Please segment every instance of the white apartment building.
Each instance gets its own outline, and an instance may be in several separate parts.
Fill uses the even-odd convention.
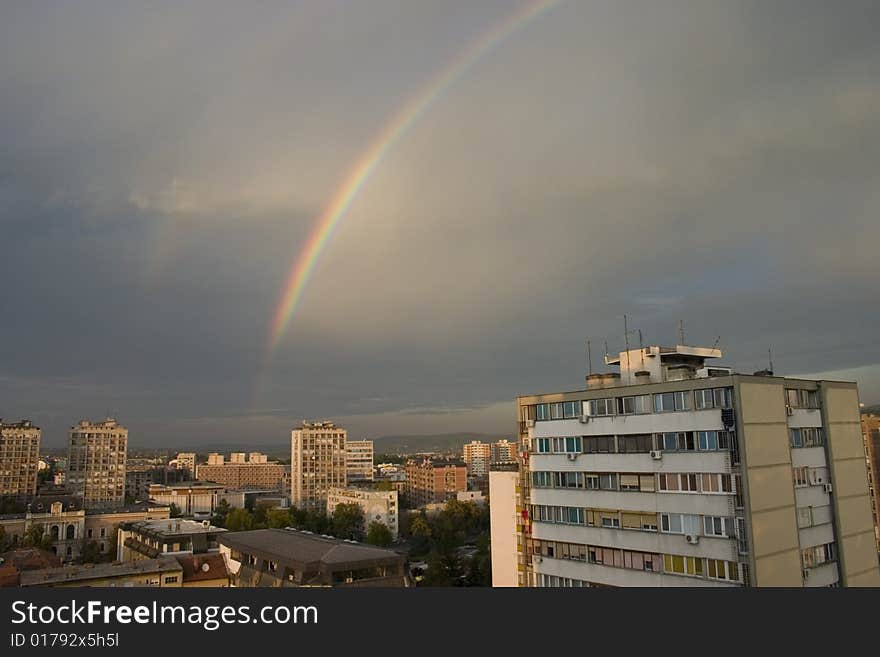
[[[190,477],[195,477],[196,461],[196,453],[178,453],[176,459],[176,468],[180,470],[186,470],[190,473]]]
[[[518,398],[520,429],[519,479],[514,492],[515,513],[492,517],[492,564],[510,565],[510,550],[516,550],[517,573],[499,573],[499,582],[516,577],[518,586],[657,586],[712,587],[779,586],[880,586],[880,566],[874,544],[866,470],[859,428],[858,392],[854,383],[781,378],[764,371],[751,375],[734,374],[729,368],[706,366],[706,360],[722,356],[720,350],[678,345],[629,350],[605,361],[621,372],[589,375],[586,390]],[[493,509],[503,494],[510,498],[509,481],[490,493]]]
[[[489,466],[491,459],[492,445],[488,443],[483,443],[480,441],[475,440],[467,443],[463,446],[463,460],[467,467],[468,475],[477,477],[486,476],[489,471]]]
[[[301,426],[292,430],[291,435],[291,505],[297,508],[322,509],[326,506],[327,494],[331,488],[343,488],[347,485],[346,466],[346,430],[328,421],[320,422],[303,422]]]
[[[125,496],[126,465],[128,430],[111,417],[101,422],[92,422],[84,420],[69,430],[69,455],[66,482],[72,493],[82,498],[85,509],[118,507],[124,504]]]
[[[504,463],[515,462],[517,451],[516,442],[505,439],[491,444],[491,450],[490,463]]]
[[[358,440],[356,441],[346,441],[345,447],[346,451],[346,460],[347,480],[349,484],[359,482],[366,482],[373,481],[374,450],[373,441],[367,440]]]
[[[163,505],[176,505],[182,516],[197,518],[210,518],[214,513],[221,498],[226,492],[226,487],[212,482],[193,481],[189,482],[162,484],[150,484],[148,488],[148,496],[151,502]]]
[[[338,504],[357,504],[364,511],[364,533],[368,530],[370,523],[377,521],[386,525],[396,541],[398,536],[399,526],[399,514],[398,495],[397,491],[378,491],[353,488],[332,488],[328,491],[326,508],[328,516],[332,514]]]

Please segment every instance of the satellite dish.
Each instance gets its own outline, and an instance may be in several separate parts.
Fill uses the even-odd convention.
[[[208,572],[210,569],[210,567],[208,563],[203,563],[201,567],[201,570],[204,572]]]

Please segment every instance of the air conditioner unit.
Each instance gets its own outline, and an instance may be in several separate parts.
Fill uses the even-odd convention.
[[[789,416],[793,415],[793,409],[792,407],[787,405],[786,408],[786,414]]]
[[[590,416],[588,415],[581,415],[580,418],[579,417],[581,423],[588,423],[590,420]]]
[[[699,535],[689,534],[685,536],[687,543],[694,545],[698,543],[699,543]]]
[[[655,460],[661,460],[662,458],[662,451],[658,450],[651,450],[650,453],[651,458]]]
[[[832,484],[828,483],[827,483],[823,485],[823,488],[826,493],[832,493],[833,489]]]
[[[572,452],[567,453],[567,455],[568,461],[574,461],[578,458],[578,453]]]
[[[525,422],[527,427],[534,427],[535,425],[535,420],[533,419],[527,419]]]

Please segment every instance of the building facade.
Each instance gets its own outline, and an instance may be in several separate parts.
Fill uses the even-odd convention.
[[[457,499],[457,492],[467,490],[467,467],[463,462],[426,458],[421,460],[413,459],[406,463],[406,479],[405,484],[406,502],[410,508],[417,508],[430,504],[443,503],[452,499]]]
[[[188,472],[187,478],[196,478],[196,454],[191,452],[182,452],[177,454],[175,461],[177,470],[184,470]]]
[[[878,501],[878,486],[880,486],[880,415],[870,413],[861,415],[862,430],[866,460],[868,471],[868,483],[871,496],[873,517],[878,548],[880,551],[880,501]]]
[[[183,583],[183,568],[176,559],[168,557],[131,562],[119,562],[70,566],[39,570],[23,571],[20,575],[20,587],[46,587],[57,588],[80,587],[181,587]]]
[[[347,483],[346,468],[346,430],[330,422],[305,422],[299,427],[293,430],[291,436],[291,506],[303,509],[323,510],[326,505],[327,494],[331,488],[345,487]]]
[[[509,441],[505,439],[491,444],[491,448],[490,463],[507,463],[516,462],[517,449],[515,441]]]
[[[133,561],[156,558],[160,556],[174,556],[218,553],[218,536],[228,530],[213,526],[207,521],[201,522],[178,518],[132,522],[122,524],[117,535],[117,561]]]
[[[151,484],[148,490],[149,499],[158,504],[169,506],[173,503],[179,509],[182,516],[198,518],[208,518],[213,516],[221,497],[227,489],[222,485],[211,482],[194,481],[174,484]]]
[[[115,419],[109,418],[101,422],[92,422],[84,420],[69,430],[69,442],[68,469],[65,483],[71,491],[82,498],[85,508],[106,508],[123,505],[125,500],[127,439],[129,430],[117,423]]]
[[[467,467],[468,474],[472,476],[483,477],[488,474],[492,451],[492,445],[488,443],[484,443],[475,440],[467,443],[463,446],[463,460]]]
[[[492,524],[492,550],[509,549],[511,529],[516,534],[517,582],[519,586],[880,586],[880,566],[875,546],[863,446],[860,436],[858,394],[855,384],[774,377],[769,371],[743,376],[726,368],[706,366],[706,360],[722,356],[718,349],[654,346],[627,351],[605,362],[620,368],[620,373],[590,375],[585,391],[519,397],[520,463],[515,515]]]
[[[356,441],[346,441],[346,462],[347,480],[349,484],[361,482],[373,482],[374,452],[373,441],[367,440],[358,440]]]
[[[364,532],[366,533],[371,523],[375,521],[380,522],[387,526],[395,540],[398,536],[399,526],[399,514],[398,495],[397,491],[380,491],[355,488],[331,488],[328,492],[326,511],[328,516],[332,514],[338,504],[356,504],[364,511]]]
[[[225,461],[223,456],[218,454],[210,454],[208,464],[195,465],[196,479],[221,484],[227,488],[240,489],[281,491],[284,477],[284,466],[276,462],[269,462],[265,454],[254,452],[246,456],[242,453],[233,453],[229,461]]]
[[[16,422],[4,422],[0,418],[0,496],[11,496],[23,501],[37,494],[37,475],[39,468],[39,453],[41,434],[40,428],[35,426],[28,420]]]

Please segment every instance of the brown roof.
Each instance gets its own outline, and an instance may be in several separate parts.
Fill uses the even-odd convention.
[[[183,555],[175,557],[183,569],[183,583],[218,579],[221,578],[227,578],[228,574],[225,561],[222,555],[216,554]]]
[[[4,565],[0,567],[0,587],[17,587],[19,583],[19,572],[13,565]]]
[[[3,560],[3,566],[12,566],[18,571],[32,570],[49,568],[61,566],[61,560],[55,555],[47,551],[34,548],[22,548],[9,551],[0,555]]]

